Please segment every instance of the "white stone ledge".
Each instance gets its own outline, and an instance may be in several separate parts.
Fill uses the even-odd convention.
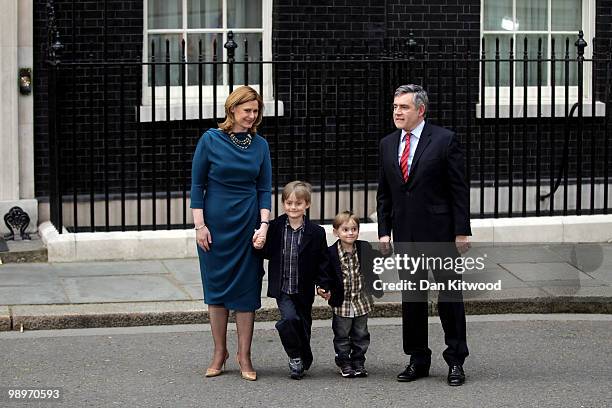
[[[39,233],[48,250],[49,262],[62,262],[151,259],[188,258],[197,256],[195,244],[195,232],[191,230],[177,230],[83,233],[59,233],[51,223],[45,222],[39,226]],[[472,241],[477,242],[497,243],[524,242],[557,242],[612,242],[612,215],[546,217],[487,219],[472,220]],[[363,223],[360,229],[360,239],[372,241],[377,241],[377,223]],[[332,235],[332,225],[324,225],[329,245],[337,239]]]

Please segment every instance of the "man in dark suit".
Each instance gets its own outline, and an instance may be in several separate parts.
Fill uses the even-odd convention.
[[[423,254],[456,257],[469,248],[470,223],[469,216],[469,190],[464,178],[464,157],[454,132],[428,123],[425,119],[428,102],[427,92],[419,85],[402,85],[395,91],[392,116],[398,129],[381,140],[379,154],[381,166],[377,198],[378,230],[381,247],[389,247],[392,233],[395,248],[417,255]],[[428,323],[427,292],[417,290],[403,296],[402,306],[403,344],[404,352],[412,357],[406,369],[398,375],[398,381],[411,381],[428,376],[431,359],[431,351],[428,347]],[[462,385],[465,380],[463,364],[468,354],[464,305],[461,290],[441,290],[438,302],[438,310],[445,334],[446,349],[442,355],[449,366],[448,385]],[[437,282],[459,277],[453,271],[431,270]],[[422,268],[410,275],[409,279],[427,279],[427,270]]]

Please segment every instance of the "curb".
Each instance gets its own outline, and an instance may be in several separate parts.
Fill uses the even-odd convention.
[[[203,324],[209,322],[207,307],[200,301],[185,301],[181,302],[157,302],[63,305],[40,305],[0,306],[0,331],[21,330],[42,330],[167,325],[190,324]],[[502,314],[536,314],[571,313],[612,314],[612,299],[607,297],[569,297],[531,298],[504,300],[465,300],[466,315]],[[401,317],[401,302],[375,303],[371,317]],[[270,302],[263,302],[262,308],[256,312],[256,321],[276,321],[280,317],[277,307]],[[331,309],[325,305],[315,305],[312,312],[313,320],[325,320],[331,318]],[[437,304],[429,301],[429,316],[437,316]]]
[[[12,329],[12,325],[11,312],[8,306],[0,306],[0,331],[8,331]]]

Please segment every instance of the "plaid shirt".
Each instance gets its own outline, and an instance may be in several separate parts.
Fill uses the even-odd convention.
[[[341,306],[332,308],[333,313],[342,317],[355,317],[364,315],[370,312],[372,308],[372,297],[366,293],[365,288],[364,279],[360,272],[360,265],[356,250],[352,252],[346,252],[342,247],[340,242],[338,242],[338,253],[340,261],[343,278],[344,296],[344,301]]]
[[[298,294],[298,253],[304,229],[304,222],[301,226],[294,230],[287,219],[284,230],[283,249],[283,267],[281,289],[282,292],[288,294]]]

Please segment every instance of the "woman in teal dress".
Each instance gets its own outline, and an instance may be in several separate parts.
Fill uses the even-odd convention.
[[[207,378],[221,374],[228,355],[226,339],[229,310],[235,310],[238,339],[238,349],[236,357],[243,379],[256,380],[256,374],[251,362],[251,346],[254,322],[254,312],[261,307],[260,295],[264,271],[262,261],[254,252],[253,243],[257,238],[265,239],[267,231],[271,205],[271,164],[268,143],[255,132],[262,119],[263,102],[261,96],[252,88],[244,85],[231,93],[225,104],[226,119],[218,129],[210,129],[203,134],[197,145],[192,164],[191,204],[196,232],[196,237],[205,302],[208,306],[210,323],[215,347],[213,359],[206,373]]]

